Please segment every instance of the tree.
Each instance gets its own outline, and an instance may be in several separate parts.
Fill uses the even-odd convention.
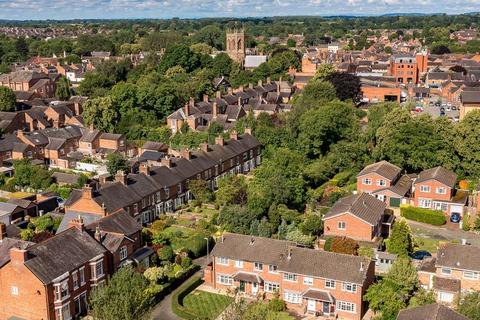
[[[302,232],[307,235],[314,235],[318,236],[322,234],[323,228],[323,222],[322,217],[318,214],[312,213],[304,215],[304,219],[299,226],[299,227]]]
[[[68,100],[72,95],[72,91],[70,82],[67,78],[62,76],[58,81],[57,84],[56,91],[55,95],[59,100],[64,101]]]
[[[142,274],[135,272],[129,265],[121,268],[114,274],[106,285],[95,287],[92,292],[90,304],[91,305],[93,314],[96,319],[109,320],[132,320],[141,319],[145,316],[149,306],[152,304],[154,296],[148,292],[149,284],[146,278]]]
[[[216,193],[216,201],[219,206],[223,206],[235,204],[241,205],[245,205],[247,202],[247,182],[244,176],[233,175],[231,176],[227,176],[218,180],[218,189]]]
[[[296,46],[296,41],[293,39],[288,39],[287,42],[287,47],[291,48],[295,48]]]
[[[437,45],[433,47],[432,46],[431,53],[434,54],[441,55],[451,53],[451,51],[449,47],[445,45]]]
[[[351,100],[355,103],[360,102],[362,95],[360,79],[355,75],[348,73],[336,72],[329,75],[326,79],[334,85],[338,99],[343,101],[347,100]]]
[[[93,125],[97,129],[101,131],[108,132],[113,132],[115,126],[119,118],[119,114],[117,109],[113,102],[111,97],[101,97],[87,100],[83,106],[83,111],[82,115],[84,119],[86,125]]]
[[[218,224],[223,226],[226,231],[231,232],[245,234],[249,234],[251,225],[259,217],[258,213],[244,206],[233,205],[229,206],[226,206],[221,209],[217,220]]]
[[[456,151],[462,160],[460,163],[461,170],[464,175],[477,178],[480,178],[480,113],[479,109],[474,111],[468,112],[456,127],[456,133],[454,138]]]
[[[387,248],[388,252],[399,255],[401,257],[406,257],[413,252],[414,243],[413,242],[413,237],[410,228],[405,220],[402,220],[395,223],[392,229],[390,237],[387,243]]]
[[[349,238],[341,237],[335,237],[332,242],[331,249],[332,252],[334,252],[353,255],[357,255],[357,252],[359,247],[358,243],[354,240]]]
[[[436,299],[435,294],[433,291],[424,289],[425,288],[420,287],[410,299],[408,304],[408,308],[412,308],[426,305],[431,304],[436,302]]]
[[[326,63],[322,63],[317,69],[315,73],[314,80],[325,80],[332,74],[336,72],[336,71],[335,67],[331,64]]]
[[[113,105],[118,109],[119,113],[123,116],[128,112],[137,108],[138,107],[137,90],[137,86],[131,83],[119,82],[113,86],[110,92],[110,96],[112,100]]]
[[[462,66],[460,65],[456,65],[449,68],[449,70],[453,72],[460,72],[464,75],[468,74],[467,73],[467,70]]]
[[[402,294],[408,295],[416,289],[418,285],[418,274],[415,268],[408,257],[399,257],[393,264],[388,273],[386,278],[391,280],[396,283],[402,285]]]
[[[294,97],[293,103],[295,107],[293,112],[295,112],[295,108],[303,108],[298,111],[302,112],[311,108],[320,107],[324,103],[334,100],[336,98],[336,94],[335,87],[329,82],[319,79],[315,80],[310,80],[302,91],[301,95]]]
[[[200,204],[205,203],[213,199],[213,194],[211,190],[209,188],[208,184],[205,180],[199,179],[195,180],[191,180],[189,184],[189,189],[193,195],[196,201]]]
[[[14,91],[9,88],[4,86],[0,86],[0,111],[14,111],[16,106],[16,97]]]
[[[211,68],[212,72],[215,76],[229,76],[231,72],[233,63],[233,60],[225,53],[220,53],[213,59]]]
[[[471,320],[480,320],[480,292],[475,291],[465,295],[460,298],[458,305],[458,312],[466,317]]]
[[[171,262],[175,256],[175,255],[171,246],[165,246],[158,250],[158,256],[162,261]]]
[[[128,166],[127,161],[123,155],[116,153],[112,153],[107,156],[107,165],[106,163],[108,173],[113,176],[119,171],[126,172],[124,171],[128,170]]]
[[[200,66],[200,58],[199,54],[192,52],[188,46],[182,45],[172,45],[167,49],[162,57],[159,67],[160,72],[164,73],[166,71],[170,68],[178,65],[184,68],[188,72],[194,71],[198,67]]]

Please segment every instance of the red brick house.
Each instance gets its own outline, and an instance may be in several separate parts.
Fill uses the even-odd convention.
[[[448,214],[455,212],[463,215],[468,195],[467,191],[459,190],[455,188],[457,177],[455,173],[440,166],[422,171],[414,181],[413,185],[414,203],[416,207],[440,210]]]
[[[211,253],[212,261],[206,268],[204,274],[205,283],[217,289],[223,290],[236,289],[245,295],[254,297],[265,294],[266,298],[271,298],[276,292],[287,303],[287,307],[302,315],[326,315],[343,319],[361,319],[366,311],[366,306],[362,298],[369,285],[373,283],[374,273],[374,262],[368,258],[297,247],[292,242],[245,235],[226,233],[217,242]]]
[[[67,319],[86,314],[88,297],[92,288],[105,281],[107,272],[106,249],[96,241],[82,228],[71,228],[43,242],[31,246],[25,249],[11,248],[10,253],[10,260],[0,268],[0,319],[8,319],[13,317],[17,319],[42,320],[50,320]]]
[[[346,237],[361,241],[373,241],[382,235],[382,227],[384,222],[386,205],[385,203],[366,193],[351,195],[338,200],[330,210],[323,216],[324,226],[324,236],[335,236]]]

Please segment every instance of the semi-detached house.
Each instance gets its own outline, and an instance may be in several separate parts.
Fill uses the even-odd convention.
[[[367,309],[362,297],[374,278],[374,263],[368,258],[298,247],[293,243],[288,241],[228,233],[224,233],[217,242],[211,253],[212,261],[204,270],[204,280],[208,285],[221,290],[235,289],[248,296],[256,296],[265,294],[266,298],[271,298],[277,293],[287,303],[287,307],[301,314],[320,315],[332,316],[338,319],[361,319]]]

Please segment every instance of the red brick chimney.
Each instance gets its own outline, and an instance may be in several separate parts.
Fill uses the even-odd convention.
[[[118,182],[122,183],[124,185],[128,184],[127,183],[127,176],[124,171],[120,170],[118,170],[115,176],[115,181]]]
[[[83,223],[83,219],[79,214],[78,218],[75,218],[69,221],[68,226],[68,228],[70,228],[74,227],[78,229],[83,232],[85,230],[84,221]]]
[[[181,157],[185,159],[190,160],[192,155],[190,150],[186,149],[182,150],[180,152]]]
[[[209,102],[209,95],[205,94],[203,96],[203,101],[207,103]]]
[[[221,91],[216,91],[216,98],[221,99],[222,95]]]
[[[11,248],[10,251],[10,259],[12,263],[22,264],[26,261],[28,260],[28,254],[27,250],[22,249],[18,248]]]
[[[238,140],[238,135],[237,131],[233,130],[230,134],[230,139],[233,140]]]
[[[87,184],[86,183],[82,189],[82,198],[90,200],[93,198],[93,190],[91,186]]]
[[[252,129],[250,128],[245,128],[244,131],[245,135],[246,134],[252,135]]]
[[[204,142],[200,144],[200,149],[205,152],[208,152],[209,150],[209,146],[207,142]]]
[[[6,225],[4,223],[0,223],[0,241],[7,237]]]
[[[144,163],[140,165],[139,172],[147,176],[150,176],[150,168],[148,164],[146,163]]]
[[[215,144],[218,145],[223,146],[225,145],[225,141],[223,137],[224,136],[219,135],[219,136],[215,138]]]
[[[172,162],[171,158],[167,156],[167,157],[161,159],[161,165],[163,166],[172,167]]]
[[[214,102],[212,106],[212,114],[214,118],[216,118],[218,114],[218,107],[216,102]]]

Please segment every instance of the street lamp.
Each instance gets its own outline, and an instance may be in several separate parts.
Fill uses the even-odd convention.
[[[210,264],[209,263],[209,259],[210,261],[209,256],[209,238],[207,237],[203,238],[207,241],[207,261],[206,265]]]

